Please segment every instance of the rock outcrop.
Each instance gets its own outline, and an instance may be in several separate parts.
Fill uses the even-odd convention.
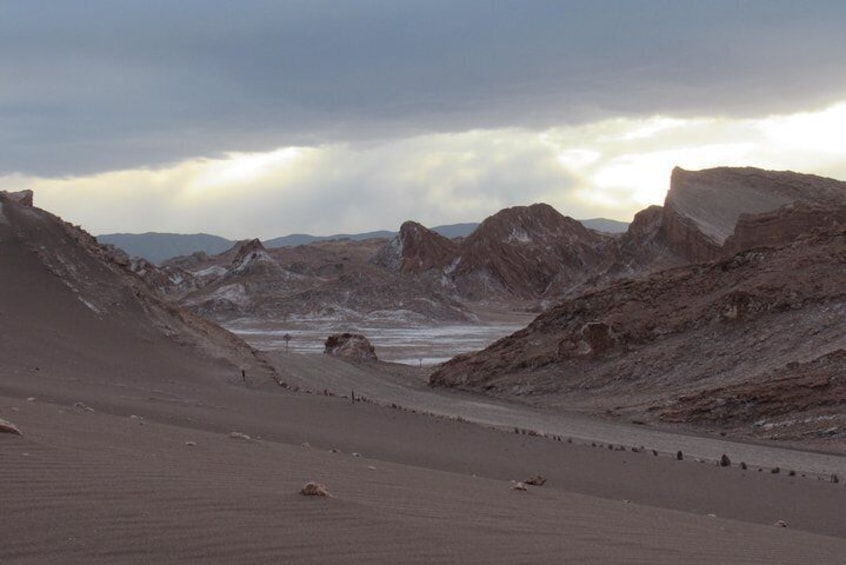
[[[366,337],[360,334],[344,333],[330,335],[325,342],[324,354],[351,359],[358,361],[378,361],[375,349]]]
[[[456,242],[441,235],[413,221],[408,221],[403,223],[397,236],[387,245],[381,249],[374,259],[374,263],[394,271],[413,275],[447,267],[456,257],[459,248]]]
[[[747,250],[725,259],[663,271],[641,279],[620,281],[608,287],[567,300],[541,314],[531,325],[477,353],[462,355],[444,364],[431,376],[431,384],[553,402],[566,395],[567,403],[627,411],[646,421],[664,412],[664,406],[676,406],[666,416],[697,412],[696,408],[724,395],[708,391],[762,396],[775,382],[766,375],[788,376],[791,371],[771,373],[780,367],[817,368],[842,365],[842,354],[835,353],[846,346],[846,231],[838,230],[806,235],[782,247]],[[840,385],[823,386],[825,377],[819,381],[807,380],[802,397],[795,395],[793,419],[818,418],[819,425],[842,426],[831,437],[846,437],[846,419],[836,398]],[[678,404],[680,398],[693,399]]]
[[[741,250],[761,245],[777,245],[789,242],[799,234],[808,232],[818,226],[816,219],[820,212],[828,212],[826,222],[831,224],[846,215],[846,182],[787,171],[769,171],[752,168],[732,168],[722,167],[694,172],[676,168],[672,172],[670,189],[665,200],[662,221],[662,237],[668,248],[690,262],[713,260]]]
[[[549,205],[535,204],[531,206],[505,209],[488,218],[463,242],[459,259],[451,274],[456,285],[468,298],[483,299],[490,293],[499,291],[525,298],[534,298],[550,295],[554,296],[583,281],[605,262],[604,246],[611,238],[588,229],[574,219],[562,215]]]
[[[23,206],[30,207],[34,206],[33,201],[34,196],[32,189],[12,192],[8,191],[0,191],[0,193],[10,200]]]
[[[407,275],[427,277],[442,288],[448,288],[461,298],[473,301],[497,298],[535,299],[559,295],[578,285],[610,263],[605,251],[614,237],[585,228],[580,222],[564,216],[545,203],[506,209],[486,219],[468,237],[458,241],[449,240],[413,222],[404,223],[399,236],[379,252],[377,263]]]
[[[254,239],[243,242],[239,242],[234,248],[236,251],[235,256],[230,264],[229,271],[224,278],[241,275],[242,276],[259,274],[264,275],[277,276],[282,274],[283,269],[277,262],[273,260],[259,239]]]

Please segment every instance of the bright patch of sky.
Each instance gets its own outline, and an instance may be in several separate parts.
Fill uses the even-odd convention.
[[[694,170],[716,166],[748,166],[809,171],[846,180],[846,145],[838,136],[846,127],[846,102],[819,111],[749,120],[736,119],[647,117],[607,120],[573,127],[553,128],[540,132],[523,129],[479,130],[461,133],[423,135],[385,143],[289,147],[261,153],[234,153],[218,159],[189,160],[159,169],[138,169],[67,178],[12,177],[0,180],[0,188],[34,187],[40,204],[50,209],[74,210],[67,218],[97,233],[120,231],[210,231],[233,238],[258,236],[268,238],[294,232],[329,233],[395,229],[405,220],[414,219],[430,225],[480,220],[504,207],[544,201],[573,218],[605,217],[627,221],[641,208],[663,202],[673,166]]]

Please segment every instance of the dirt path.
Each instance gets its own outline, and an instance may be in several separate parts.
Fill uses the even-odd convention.
[[[642,447],[665,454],[676,454],[679,450],[688,458],[718,461],[724,453],[736,464],[744,461],[750,468],[768,471],[778,467],[784,473],[791,471],[828,479],[833,473],[846,478],[846,457],[834,455],[662,431],[648,427],[607,421],[573,412],[545,411],[467,394],[427,388],[422,372],[415,379],[415,371],[402,368],[399,373],[373,369],[323,355],[279,354],[271,355],[289,385],[316,392],[326,391],[338,395],[349,395],[353,392],[379,404],[401,406],[408,409],[456,418],[498,428],[528,430],[585,443],[594,442],[628,447]]]

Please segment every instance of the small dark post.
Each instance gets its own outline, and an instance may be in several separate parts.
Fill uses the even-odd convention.
[[[241,370],[242,380],[244,382],[246,382],[246,373],[244,369]]]
[[[355,396],[354,389],[352,389],[351,392],[351,403],[354,404],[355,402]]]
[[[286,333],[283,337],[284,342],[285,340],[286,347],[285,351],[288,352],[289,348],[289,343],[292,338],[290,334]]]

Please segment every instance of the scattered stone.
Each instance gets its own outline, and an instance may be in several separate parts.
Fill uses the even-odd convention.
[[[513,490],[520,491],[526,491],[529,489],[528,488],[525,483],[522,482],[512,481],[511,485],[511,489]]]
[[[234,431],[233,431],[229,433],[229,438],[234,439],[249,440],[252,438],[248,435],[240,432]]]
[[[747,464],[745,462],[741,462],[740,464],[740,468],[743,470],[747,470]]]
[[[683,460],[684,456],[683,457],[683,453],[680,449],[678,452],[677,450],[676,459],[679,460]]]
[[[351,457],[357,457],[355,458],[361,457],[361,454],[357,452],[353,452],[351,455],[353,456]]]
[[[707,517],[716,518],[717,516],[717,515],[713,513],[709,513],[708,515],[707,513]]]
[[[310,448],[311,446],[309,442],[304,442],[300,445],[305,448]]]
[[[840,482],[839,475],[837,474],[832,474],[831,477],[831,482],[837,484]]]
[[[185,444],[186,446],[193,447],[197,445],[198,444],[194,441],[186,441]]]
[[[719,464],[719,466],[724,467],[730,467],[731,465],[731,461],[729,457],[725,454],[723,454],[720,459]]]
[[[74,407],[84,410],[88,412],[95,412],[95,410],[82,402],[75,402]]]
[[[326,486],[312,481],[309,481],[304,485],[300,491],[300,495],[308,496],[329,497],[331,496]]]
[[[19,428],[14,424],[4,419],[0,419],[0,433],[8,433],[17,435],[21,436],[22,434]]]
[[[778,467],[773,467],[770,472],[773,474],[779,474],[780,472],[780,468]]]
[[[785,528],[789,527],[788,526],[788,524],[783,520],[778,520],[774,525],[778,527]]]
[[[339,454],[342,452],[338,449],[336,448],[332,448],[328,451],[330,451],[330,453]]]
[[[371,465],[370,464],[367,468],[370,470],[374,470],[375,472],[376,468],[376,467]]]
[[[26,400],[30,402],[34,402],[36,399],[36,397],[28,397]]]
[[[546,479],[540,475],[535,475],[526,480],[525,483],[529,485],[536,486],[542,486],[546,483]]]

